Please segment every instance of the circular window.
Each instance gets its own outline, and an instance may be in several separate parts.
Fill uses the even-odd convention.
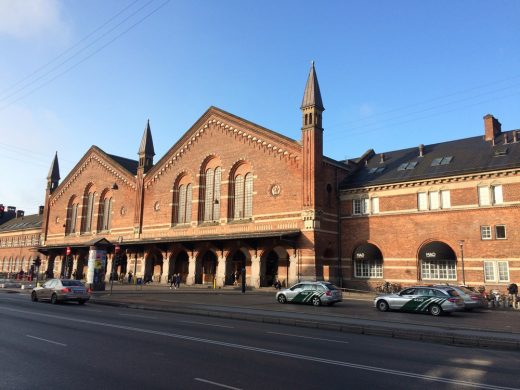
[[[277,197],[281,192],[281,188],[279,184],[273,184],[271,187],[270,192],[273,197]]]
[[[160,202],[158,201],[156,202],[155,202],[154,206],[154,210],[157,211],[161,210],[160,209]]]
[[[122,206],[120,210],[120,214],[123,215],[127,214],[126,213],[126,209],[125,206]]]

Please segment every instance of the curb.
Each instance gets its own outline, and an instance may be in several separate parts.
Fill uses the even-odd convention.
[[[254,322],[285,325],[299,327],[321,329],[356,334],[384,337],[407,340],[418,341],[464,347],[473,347],[516,351],[520,350],[520,341],[516,341],[490,337],[483,338],[467,336],[463,336],[446,332],[427,332],[423,330],[404,329],[396,329],[384,326],[364,325],[345,324],[326,322],[309,321],[305,320],[271,316],[224,312],[215,312],[193,308],[173,308],[165,306],[151,306],[142,304],[108,301],[90,300],[89,303],[101,305],[151,311],[166,312],[185,314],[197,315],[209,317],[233,319]]]

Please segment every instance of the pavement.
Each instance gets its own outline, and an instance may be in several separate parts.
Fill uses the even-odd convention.
[[[372,306],[374,293],[344,292],[344,301],[332,307],[317,307],[302,305],[280,305],[274,301],[275,289],[249,290],[243,295],[239,288],[228,287],[216,290],[203,286],[198,287],[182,286],[177,290],[171,290],[164,285],[140,286],[114,284],[111,293],[109,284],[106,291],[95,291],[89,303],[94,304],[145,310],[160,311],[279,324],[328,330],[366,335],[379,336],[459,346],[511,350],[520,350],[520,310],[504,309],[483,310],[487,313],[473,313],[468,317],[458,313],[444,317],[436,317],[420,314],[396,313],[379,313]],[[5,288],[0,291],[30,294],[30,289]]]

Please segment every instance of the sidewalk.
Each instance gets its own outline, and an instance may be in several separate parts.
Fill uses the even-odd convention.
[[[107,285],[107,291],[94,292],[91,303],[95,304],[197,315],[305,327],[368,335],[381,336],[462,346],[515,350],[520,350],[520,331],[493,331],[485,327],[472,328],[435,323],[435,325],[415,324],[408,322],[384,321],[344,315],[339,308],[309,308],[299,305],[283,305],[268,307],[274,300],[275,289],[252,290],[242,294],[239,288],[213,289],[205,286],[197,287],[182,286],[179,290],[172,291],[166,286],[139,286],[114,284],[112,296],[108,293],[111,286]],[[344,303],[350,300],[364,300],[371,306],[374,294],[344,293]],[[503,310],[515,321],[520,321],[520,312]],[[313,310],[321,313],[304,312]],[[326,312],[322,309],[333,309]]]

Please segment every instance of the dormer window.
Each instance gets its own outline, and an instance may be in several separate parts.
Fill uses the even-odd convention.
[[[452,161],[453,157],[454,156],[446,156],[448,157],[444,157],[436,158],[432,161],[431,166],[447,165],[448,164]]]
[[[370,168],[368,171],[369,174],[380,173],[384,171],[385,170],[385,166],[381,167],[378,167]]]
[[[409,162],[401,164],[398,168],[398,171],[407,170],[412,170],[416,167],[417,163],[417,161],[412,161],[414,162]]]
[[[494,157],[504,156],[507,155],[508,151],[508,148],[506,147],[502,147],[504,148],[495,149],[494,152]]]

